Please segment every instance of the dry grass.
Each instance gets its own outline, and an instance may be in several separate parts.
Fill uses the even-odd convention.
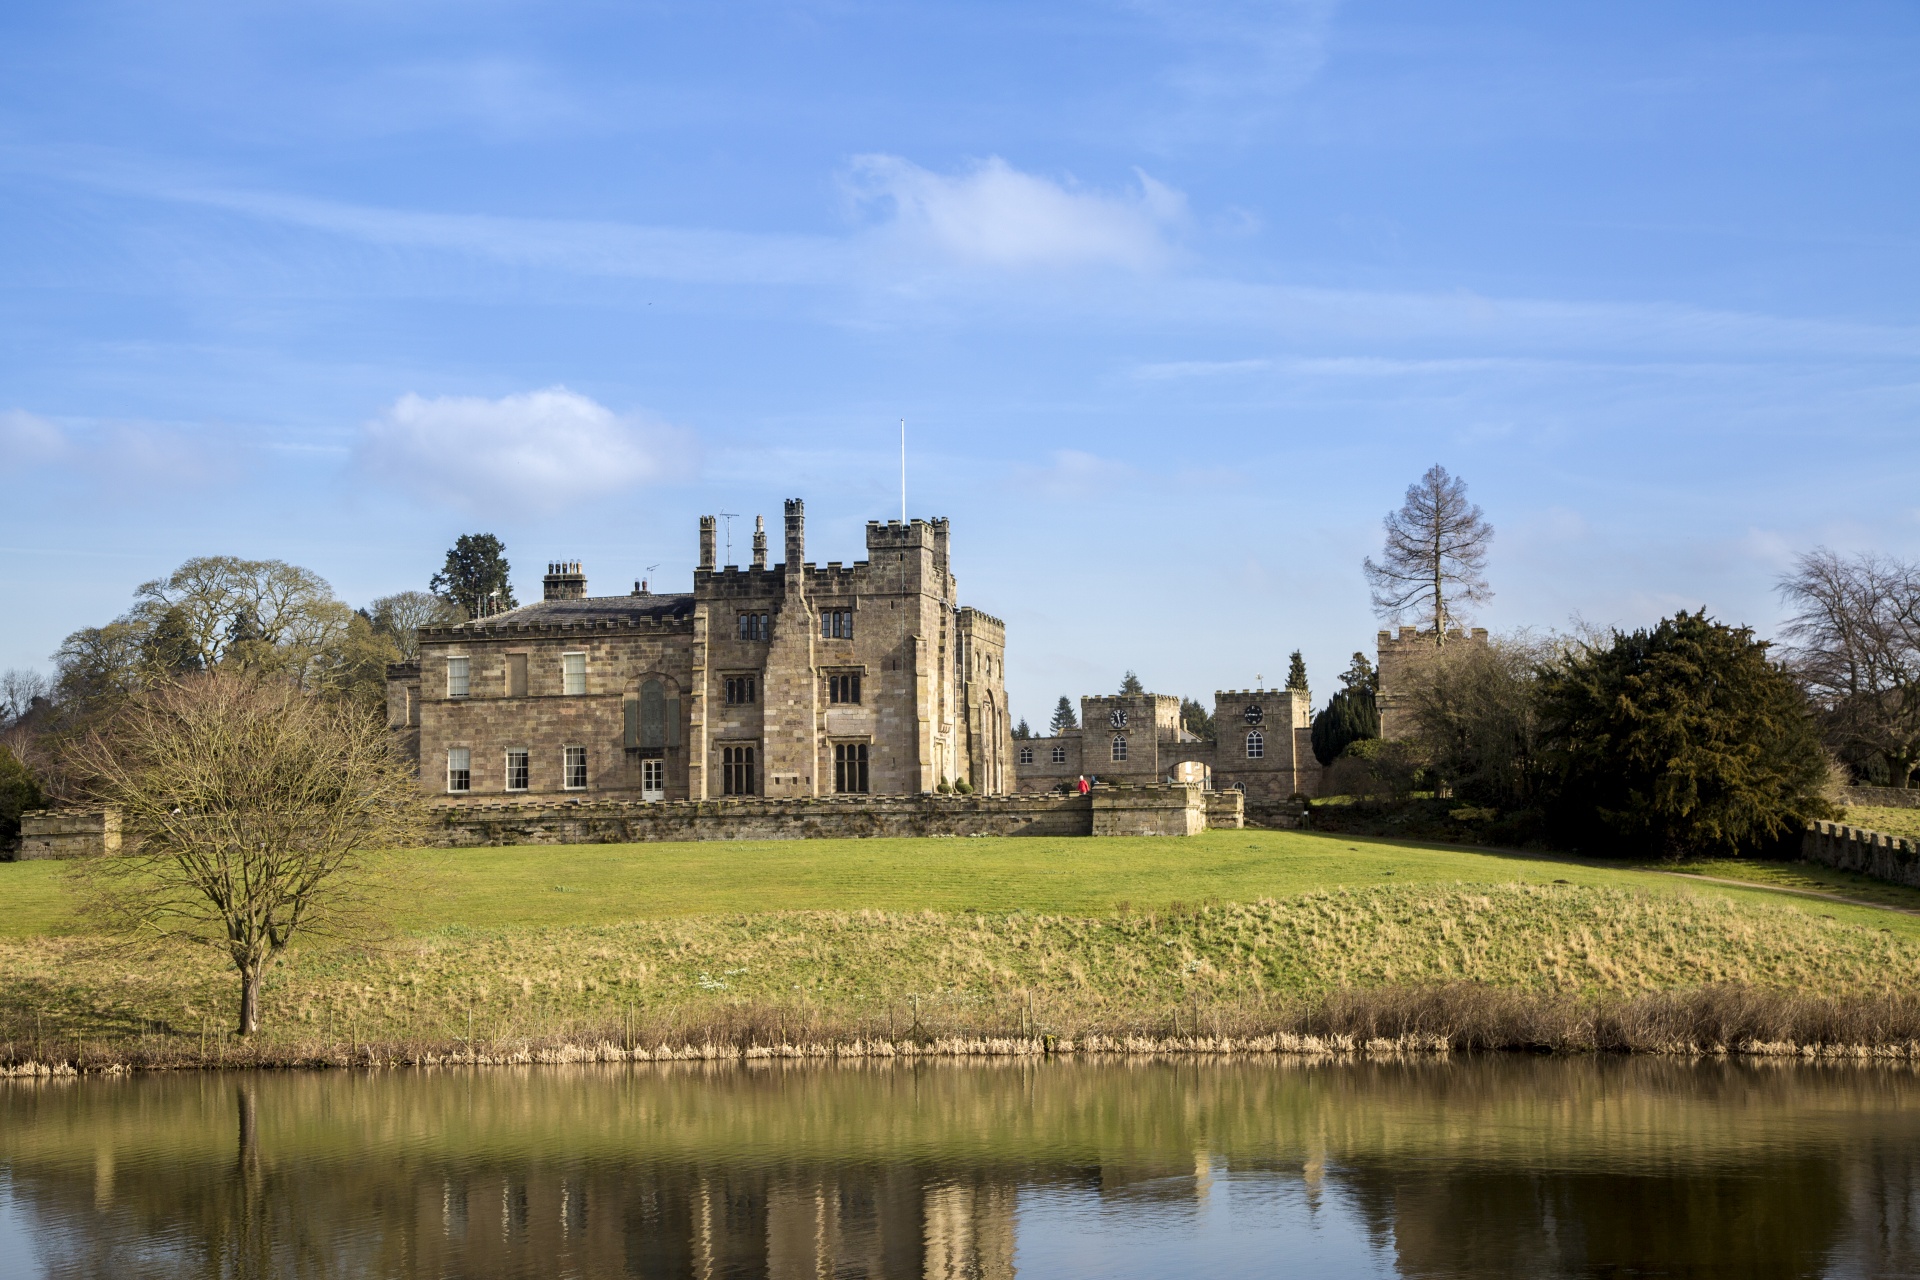
[[[1920,809],[1870,806],[1850,806],[1844,810],[1842,820],[1849,824],[1892,835],[1920,840]]]
[[[1392,885],[1318,892],[1278,901],[1201,905],[1097,917],[1017,913],[788,912],[484,933],[451,926],[382,951],[304,950],[271,973],[263,996],[268,1032],[244,1050],[224,1040],[235,980],[213,959],[170,951],[134,956],[79,937],[0,941],[0,1059],[185,1064],[199,1061],[316,1062],[460,1055],[522,1056],[566,1046],[715,1046],[715,1053],[784,1045],[1029,1043],[1250,1042],[1284,1036],[1466,1048],[1661,1049],[1811,1045],[1904,1046],[1920,1037],[1920,1015],[1906,995],[1920,974],[1920,942],[1913,935],[1743,897],[1566,885]]]

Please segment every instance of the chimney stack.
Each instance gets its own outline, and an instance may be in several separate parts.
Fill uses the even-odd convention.
[[[791,578],[798,578],[803,573],[804,553],[804,501],[796,498],[785,501],[785,574]]]
[[[580,561],[565,562],[549,562],[543,582],[543,599],[548,601],[567,599],[580,599],[586,597],[586,580]]]
[[[763,570],[767,568],[768,545],[763,516],[756,515],[756,523],[753,538],[753,568]]]
[[[699,569],[711,571],[716,568],[717,544],[717,518],[711,515],[700,516],[700,534]]]

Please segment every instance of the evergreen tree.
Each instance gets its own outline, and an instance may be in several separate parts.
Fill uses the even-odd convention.
[[[45,802],[45,796],[33,775],[6,745],[0,745],[0,851],[10,851],[18,843],[21,815],[24,811],[41,807]]]
[[[1311,726],[1311,743],[1315,757],[1323,765],[1330,765],[1355,741],[1378,738],[1380,734],[1379,716],[1372,691],[1345,689],[1334,694],[1327,706],[1314,719]]]
[[[1059,699],[1050,721],[1050,733],[1056,736],[1063,732],[1078,728],[1077,714],[1068,696],[1062,695]]]
[[[1028,723],[1023,717],[1013,729],[1012,734],[1013,740],[1024,741],[1031,739],[1032,733]]]
[[[1129,669],[1125,674],[1118,693],[1125,695],[1137,695],[1146,693],[1143,685],[1133,670]]]
[[[510,569],[503,544],[492,534],[460,535],[448,553],[442,571],[431,578],[429,585],[434,594],[464,609],[468,617],[475,618],[517,607],[509,582]]]
[[[1768,643],[1754,639],[1751,630],[1713,622],[1703,611],[1677,614],[1649,630],[1613,634],[1610,645],[1577,652],[1542,676],[1540,693],[1553,821],[1563,837],[1580,849],[1621,853],[1658,853],[1671,857],[1752,853],[1830,812],[1820,795],[1828,766],[1807,698],[1787,671],[1767,658]]]
[[[1215,719],[1198,700],[1182,698],[1180,710],[1180,721],[1182,726],[1203,740],[1208,741],[1215,741]]]
[[[1407,490],[1403,507],[1384,518],[1385,546],[1380,562],[1367,557],[1362,566],[1372,589],[1372,604],[1383,619],[1410,617],[1430,623],[1435,646],[1443,645],[1449,630],[1465,621],[1460,606],[1490,600],[1492,591],[1482,574],[1493,532],[1480,507],[1468,501],[1465,482],[1436,464]]]
[[[1363,652],[1354,652],[1348,669],[1340,677],[1343,687],[1349,691],[1364,691],[1370,694],[1377,693],[1379,686],[1378,672],[1369,661]]]
[[[1289,670],[1285,685],[1286,690],[1307,691],[1309,687],[1306,668],[1301,650],[1294,650],[1290,656]]]

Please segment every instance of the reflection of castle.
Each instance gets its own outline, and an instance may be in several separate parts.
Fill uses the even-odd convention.
[[[968,1175],[951,1180],[907,1166],[831,1170],[645,1167],[622,1170],[617,1175],[536,1180],[479,1176],[448,1180],[437,1190],[422,1186],[414,1217],[424,1225],[438,1219],[440,1230],[423,1230],[409,1251],[417,1274],[482,1276],[520,1274],[529,1259],[544,1259],[558,1273],[652,1277],[762,1276],[775,1280],[828,1276],[923,1277],[927,1280],[994,1280],[1013,1277],[1015,1185]]]

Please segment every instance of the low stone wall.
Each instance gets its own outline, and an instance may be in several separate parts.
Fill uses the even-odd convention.
[[[881,837],[982,836],[1191,835],[1213,825],[1240,826],[1237,792],[1216,810],[1210,794],[1195,786],[1102,787],[1085,796],[1046,793],[997,796],[840,796],[811,799],[736,798],[670,802],[457,803],[437,806],[434,843],[453,847],[591,843]]]
[[[1849,806],[1904,808],[1920,808],[1920,789],[1861,786],[1841,788],[1842,803]]]
[[[1286,800],[1282,801],[1248,801],[1245,806],[1244,825],[1268,829],[1298,829],[1303,825],[1307,806],[1300,801]]]
[[[121,815],[114,809],[29,810],[21,815],[21,840],[14,856],[19,860],[60,859],[95,857],[117,852],[122,848]]]
[[[1920,842],[1835,822],[1821,821],[1813,824],[1803,838],[1802,856],[1809,861],[1909,886],[1920,887]]]
[[[1210,791],[1205,793],[1207,826],[1211,829],[1243,829],[1247,824],[1245,796],[1237,790],[1229,789],[1222,791]]]

